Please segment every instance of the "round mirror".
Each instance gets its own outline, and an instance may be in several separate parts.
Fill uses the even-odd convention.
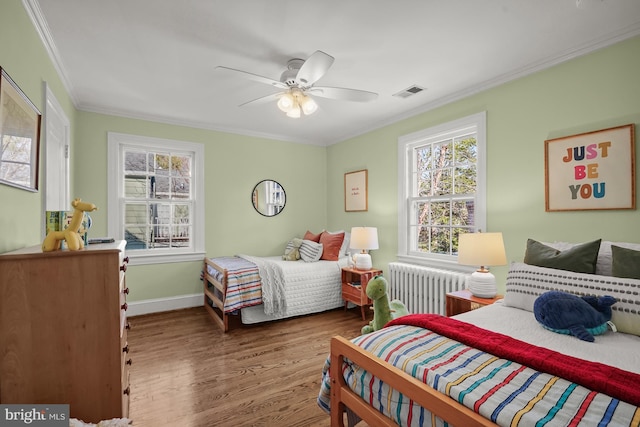
[[[278,182],[271,180],[261,180],[254,188],[252,194],[252,204],[256,211],[262,215],[270,217],[279,214],[284,209],[286,202],[286,194],[282,186]]]

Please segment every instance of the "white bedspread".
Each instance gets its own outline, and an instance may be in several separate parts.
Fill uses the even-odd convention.
[[[602,335],[596,335],[594,343],[583,341],[571,336],[555,333],[545,329],[538,324],[532,312],[506,306],[499,301],[495,304],[455,316],[456,319],[470,323],[482,328],[505,334],[525,342],[557,351],[564,354],[587,360],[614,366],[624,370],[640,374],[640,337],[633,335],[609,331]]]
[[[265,307],[259,305],[242,309],[242,323],[251,324],[319,312],[336,308],[343,305],[341,294],[341,268],[348,265],[348,257],[343,257],[337,261],[321,261],[315,262],[293,261],[285,261],[278,257],[259,257],[259,259],[278,267],[284,277],[284,300],[282,304],[284,308],[279,314],[265,314]]]

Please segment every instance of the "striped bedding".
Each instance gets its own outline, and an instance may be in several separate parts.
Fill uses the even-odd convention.
[[[537,370],[515,361],[490,353],[500,353],[500,347],[520,347],[515,341],[506,346],[504,341],[497,340],[493,333],[450,318],[440,318],[443,323],[457,323],[470,331],[469,335],[486,341],[486,351],[494,344],[494,350],[490,352],[477,349],[458,340],[415,325],[395,324],[373,333],[355,338],[354,342],[380,358],[400,368],[501,426],[640,426],[640,409],[636,406],[639,393],[629,396],[640,375],[618,370],[609,376],[606,365],[591,364],[592,371],[580,374],[586,378],[605,375],[604,386],[615,394],[622,388],[624,398],[636,404],[629,403],[545,371],[543,365]],[[355,365],[345,363],[342,372],[348,385],[367,402],[391,418],[401,426],[416,426],[431,425],[431,414],[393,390]],[[329,359],[325,363],[318,403],[325,410],[329,410],[330,396]],[[561,362],[562,354],[556,353],[546,357]],[[580,365],[574,360],[566,361],[569,366]],[[437,420],[436,425],[447,425],[441,420]]]
[[[262,297],[261,280],[257,266],[253,263],[241,257],[230,256],[213,258],[212,259],[217,265],[227,270],[227,275],[228,279],[226,297],[224,300],[224,311],[227,313],[246,307],[257,305],[262,303]],[[221,282],[223,278],[219,272],[209,266],[208,273]]]

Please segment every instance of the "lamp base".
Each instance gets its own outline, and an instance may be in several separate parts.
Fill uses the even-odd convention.
[[[486,272],[480,271],[474,271],[468,280],[468,288],[474,296],[481,298],[492,298],[496,296],[497,290],[495,276],[487,270]]]
[[[372,269],[372,261],[371,256],[367,253],[358,253],[354,255],[355,268],[359,270],[368,270]]]

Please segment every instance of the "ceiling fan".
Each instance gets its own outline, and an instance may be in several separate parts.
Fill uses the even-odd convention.
[[[277,106],[290,117],[299,118],[302,113],[309,115],[314,113],[318,107],[311,95],[321,97],[347,101],[364,102],[374,101],[377,97],[377,93],[354,89],[330,87],[313,86],[328,70],[334,61],[333,57],[323,52],[318,50],[306,60],[296,58],[288,61],[287,68],[282,74],[279,81],[244,71],[221,66],[216,67],[216,70],[232,75],[239,76],[270,85],[283,90],[280,92],[264,96],[240,105],[256,104],[277,101]]]

